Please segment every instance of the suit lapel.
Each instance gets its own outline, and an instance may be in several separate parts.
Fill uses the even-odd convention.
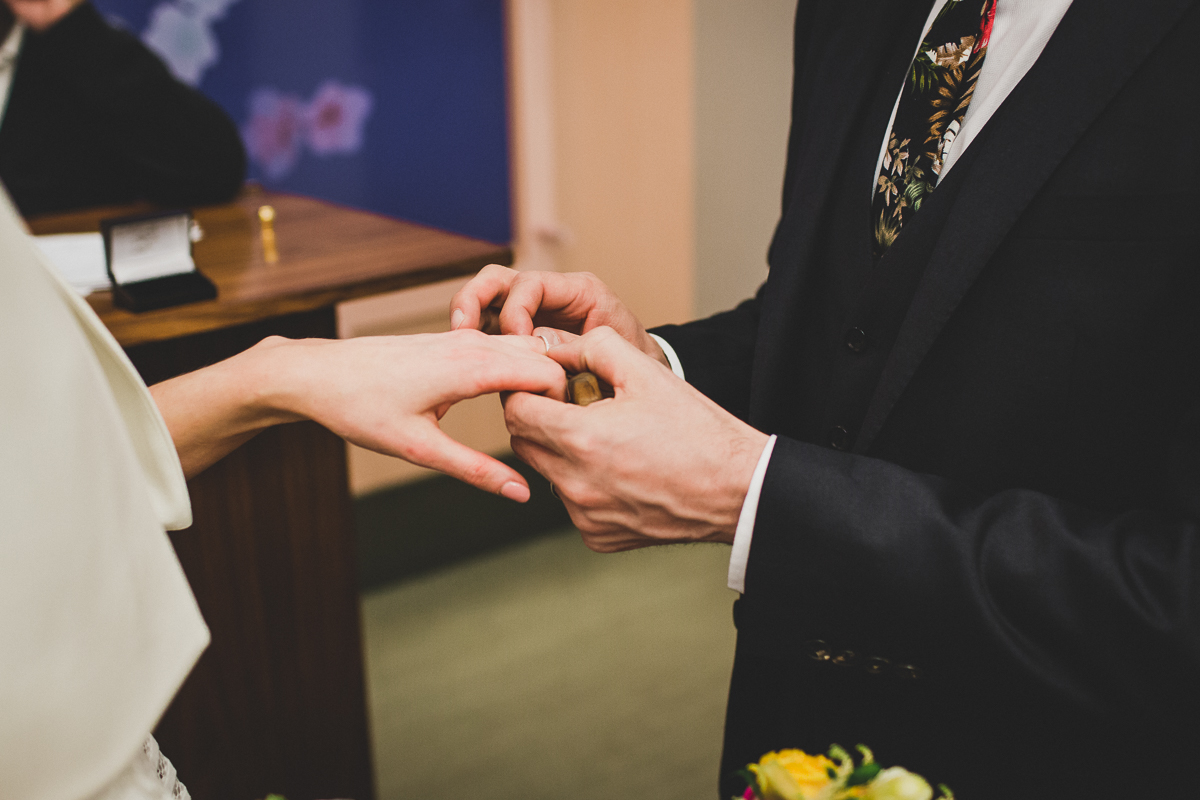
[[[924,357],[955,309],[1018,218],[1086,130],[1195,0],[1144,0],[1138,4],[1122,0],[1074,2],[1036,64],[989,121],[971,148],[980,148],[969,161],[966,178],[929,261],[872,398],[855,444],[856,453],[868,450]]]

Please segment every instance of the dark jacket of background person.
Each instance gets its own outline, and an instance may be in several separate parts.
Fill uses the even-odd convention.
[[[143,200],[166,206],[190,206],[228,201],[236,194],[245,176],[245,154],[236,126],[218,105],[172,77],[162,62],[130,34],[110,27],[90,3],[84,3],[43,33],[27,30],[15,68],[8,105],[0,129],[0,176],[24,216]]]
[[[870,744],[884,764],[901,764],[951,786],[960,798],[1196,797],[1200,669],[1200,229],[1200,66],[1191,44],[1200,39],[1200,5],[1194,0],[1094,0],[1072,5],[1043,53],[882,259],[871,263],[869,194],[883,134],[930,6],[929,0],[801,0],[796,27],[794,107],[781,220],[770,248],[770,276],[754,301],[707,320],[659,330],[680,355],[688,380],[742,419],[779,437],[764,483],[742,596],[735,605],[738,642],[728,710],[721,798],[741,792],[731,772],[775,748]]]

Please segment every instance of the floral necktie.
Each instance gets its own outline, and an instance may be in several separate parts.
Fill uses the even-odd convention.
[[[895,240],[903,226],[920,208],[927,195],[933,191],[970,103],[985,58],[994,20],[996,0],[948,0],[929,29],[910,68],[887,144],[872,203],[873,251],[876,258],[880,258]]]

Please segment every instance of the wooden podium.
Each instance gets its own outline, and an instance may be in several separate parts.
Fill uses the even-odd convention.
[[[295,423],[264,432],[189,483],[195,521],[192,528],[170,535],[212,634],[212,642],[154,733],[195,800],[254,800],[274,791],[292,800],[335,798],[370,800],[374,797],[365,696],[353,526],[343,442],[315,423]],[[193,249],[197,266],[219,286],[217,300],[136,315],[113,307],[110,292],[94,293],[88,298],[149,385],[228,357],[273,334],[295,337],[336,337],[336,302],[472,274],[488,263],[511,263],[507,247],[300,197],[251,190],[233,203],[194,211],[205,237]],[[96,231],[100,219],[145,210],[123,207],[39,218],[29,223],[36,234]],[[257,210],[263,204],[274,206],[278,262],[264,261]]]

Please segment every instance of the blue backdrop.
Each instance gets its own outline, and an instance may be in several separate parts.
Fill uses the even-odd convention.
[[[240,126],[251,160],[250,175],[270,188],[303,193],[500,242],[511,239],[503,11],[501,0],[93,0],[104,14],[132,31],[163,57],[175,74],[219,102]]]

